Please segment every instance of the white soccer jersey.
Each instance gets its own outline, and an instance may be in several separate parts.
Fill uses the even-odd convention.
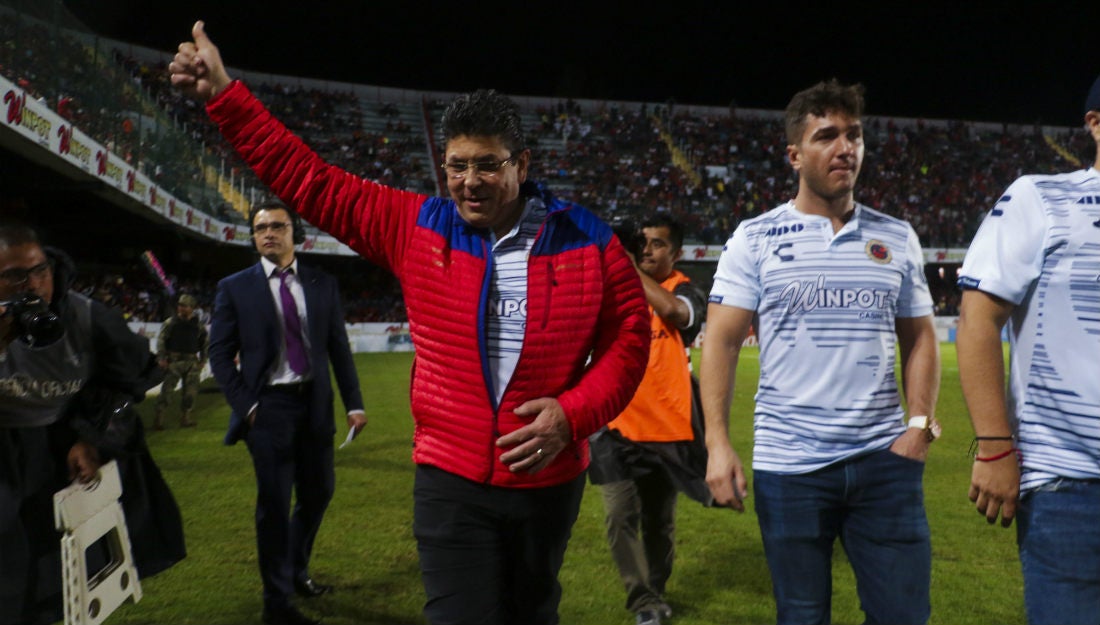
[[[905,429],[895,369],[896,349],[895,318],[932,315],[932,302],[923,268],[923,254],[916,234],[907,223],[857,203],[854,216],[835,236],[829,218],[803,214],[789,202],[761,216],[742,223],[725,246],[717,267],[710,302],[757,311],[760,348],[760,377],[754,417],[753,469],[790,474],[808,472],[864,452],[888,447]]]
[[[1007,328],[1011,348],[1008,402],[1023,460],[1021,490],[1031,490],[1058,477],[1100,479],[1100,174],[1093,168],[1066,174],[1025,176],[1016,180],[988,213],[967,252],[958,283],[963,288],[978,289],[1017,304]]]

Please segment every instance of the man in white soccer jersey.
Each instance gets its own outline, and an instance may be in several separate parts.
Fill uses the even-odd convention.
[[[989,522],[1008,527],[1017,518],[1017,539],[1022,566],[1027,620],[1030,625],[1096,623],[1100,616],[1100,171],[1100,154],[1091,168],[1061,175],[1028,175],[1015,180],[987,214],[967,253],[958,283],[964,289],[957,338],[960,379],[977,440],[969,496]],[[1100,146],[1100,78],[1096,79],[1086,100],[1084,122],[1094,141]],[[1011,350],[1007,396],[1001,335],[1006,323]]]
[[[755,505],[771,575],[779,624],[830,622],[832,554],[838,536],[852,565],[866,622],[896,625],[926,623],[930,614],[931,547],[922,491],[924,459],[940,428],[933,415],[939,388],[939,347],[932,320],[933,304],[923,271],[923,253],[914,230],[906,223],[853,201],[864,150],[862,125],[863,87],[829,80],[797,93],[786,109],[787,154],[800,183],[794,199],[739,226],[723,250],[712,287],[700,371],[708,453],[707,480],[717,504],[743,511],[749,481],[727,433],[734,379],[742,344],[755,322],[760,344],[760,377],[754,417],[753,469]],[[894,366],[899,346],[902,379],[910,416],[906,424]]]

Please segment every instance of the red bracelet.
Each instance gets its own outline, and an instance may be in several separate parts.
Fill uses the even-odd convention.
[[[992,456],[984,457],[975,456],[974,460],[980,462],[990,462],[999,460],[1019,451],[1013,447],[1003,452],[996,454]]]

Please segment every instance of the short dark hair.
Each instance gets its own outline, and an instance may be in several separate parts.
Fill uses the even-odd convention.
[[[481,89],[473,92],[455,97],[444,111],[441,124],[441,135],[445,145],[455,138],[461,136],[498,137],[513,154],[526,150],[526,146],[519,106],[508,97],[494,90]]]
[[[645,218],[641,223],[640,228],[653,228],[664,227],[668,229],[669,235],[669,241],[674,250],[681,250],[684,237],[684,229],[682,224],[675,218],[671,215],[666,213],[657,213]]]
[[[805,131],[808,115],[823,117],[832,112],[839,113],[858,119],[863,116],[865,87],[861,84],[843,85],[834,78],[816,84],[795,94],[786,108],[785,113],[787,142],[791,145],[796,145],[800,142]]]
[[[296,214],[289,206],[277,199],[268,199],[253,203],[250,208],[247,220],[250,225],[253,223],[258,212],[265,210],[283,210],[287,212],[290,217]]]
[[[268,199],[253,204],[249,211],[248,220],[249,231],[251,236],[254,236],[254,221],[258,212],[265,210],[282,210],[286,212],[291,221],[292,233],[292,242],[299,245],[305,241],[305,233],[302,219],[293,209],[281,201],[276,199]]]
[[[31,226],[19,222],[11,221],[4,221],[0,223],[0,247],[13,247],[28,244],[36,244],[42,246],[37,233]]]
[[[1084,107],[1084,113],[1086,114],[1095,110],[1100,111],[1100,76],[1098,76],[1092,85],[1087,95]]]

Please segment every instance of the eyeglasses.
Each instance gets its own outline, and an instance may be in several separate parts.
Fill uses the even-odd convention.
[[[276,234],[280,234],[286,232],[290,225],[288,222],[270,222],[268,223],[264,223],[258,224],[253,227],[253,232],[258,235],[262,235],[269,230]]]
[[[516,163],[517,157],[513,155],[501,160],[456,161],[446,162],[441,164],[442,169],[452,178],[457,179],[465,178],[470,171],[474,172],[475,176],[483,178],[489,178],[495,176],[507,163]]]
[[[0,272],[0,283],[10,287],[21,287],[26,284],[33,278],[37,280],[45,278],[53,266],[49,260],[27,269],[19,268],[13,268]]]

